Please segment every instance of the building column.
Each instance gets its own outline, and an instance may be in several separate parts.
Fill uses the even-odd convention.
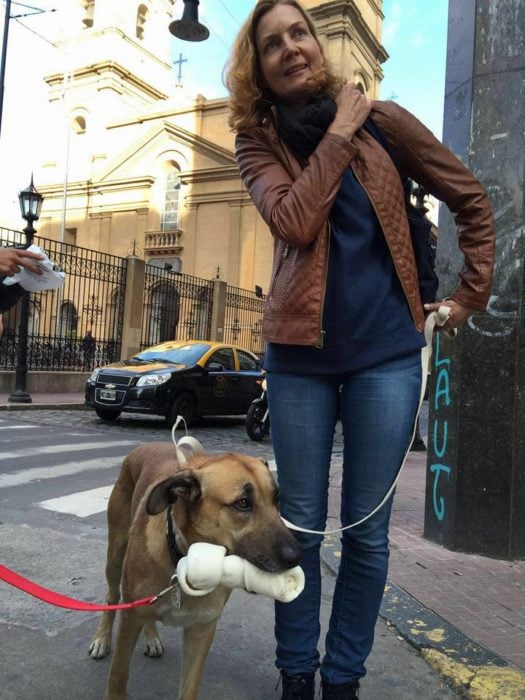
[[[494,287],[486,313],[476,313],[454,341],[438,334],[435,340],[429,423],[427,481],[424,537],[455,550],[507,559],[525,558],[525,293],[524,278],[525,236],[523,194],[525,105],[522,88],[525,81],[523,30],[524,13],[523,0],[509,0],[499,3],[488,0],[450,0],[444,132],[444,141],[483,182],[493,205],[497,228],[497,252]],[[449,213],[442,206],[438,242],[438,268],[441,298],[454,290],[460,258],[457,252],[456,229]]]
[[[211,325],[210,340],[220,342],[224,342],[225,317],[226,309],[227,283],[219,279],[213,279],[213,286],[212,314]]]
[[[127,256],[127,263],[126,286],[125,288],[123,328],[121,346],[121,359],[127,358],[140,351],[141,338],[142,332],[142,319],[145,282],[145,261],[137,257],[131,256]]]
[[[226,278],[231,285],[236,286],[240,286],[241,252],[241,206],[238,204],[230,204],[229,209],[229,235],[228,258],[228,268],[226,272]]]

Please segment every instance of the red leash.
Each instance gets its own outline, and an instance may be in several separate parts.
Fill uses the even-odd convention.
[[[152,604],[157,600],[160,594],[152,596],[129,603],[116,604],[110,605],[101,605],[80,601],[57,593],[41,586],[35,583],[6,567],[0,564],[0,579],[13,586],[45,602],[56,606],[73,610],[94,612],[99,611],[117,610],[133,608]]]

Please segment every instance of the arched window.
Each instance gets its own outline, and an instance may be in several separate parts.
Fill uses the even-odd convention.
[[[177,338],[177,328],[179,320],[180,305],[179,294],[174,286],[168,282],[161,282],[152,290],[151,297],[151,316],[148,342],[152,345]]]
[[[107,306],[107,332],[113,341],[120,340],[121,332],[121,309],[122,301],[121,290],[118,288],[111,293]]]
[[[143,39],[144,35],[144,28],[149,12],[145,4],[140,4],[137,10],[136,27],[136,37],[139,39]]]
[[[370,81],[369,81],[364,73],[360,71],[356,71],[354,74],[353,81],[358,90],[363,94],[366,95],[368,91],[370,85]]]
[[[179,172],[176,168],[167,173],[164,206],[161,218],[161,231],[176,230],[178,227],[178,220],[180,193],[181,186]]]
[[[78,317],[76,307],[72,302],[66,301],[61,304],[58,334],[63,337],[70,337],[76,335],[77,329]]]
[[[95,0],[81,0],[81,3],[84,10],[84,15],[82,21],[85,27],[89,28],[93,26]]]
[[[82,116],[77,116],[73,118],[71,126],[72,130],[77,134],[84,134],[86,130],[86,119]]]

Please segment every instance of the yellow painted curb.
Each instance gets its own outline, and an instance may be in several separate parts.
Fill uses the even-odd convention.
[[[518,670],[507,667],[500,667],[488,664],[484,666],[471,666],[454,661],[442,652],[432,649],[422,649],[421,653],[424,659],[447,680],[454,690],[470,700],[525,700],[525,674]]]

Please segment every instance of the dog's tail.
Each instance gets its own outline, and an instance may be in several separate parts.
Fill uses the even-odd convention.
[[[124,460],[120,472],[109,499],[107,511],[107,518],[108,530],[120,539],[128,534],[131,525],[132,503],[135,483],[129,462],[129,455]],[[128,545],[121,542],[120,546],[124,546]]]

